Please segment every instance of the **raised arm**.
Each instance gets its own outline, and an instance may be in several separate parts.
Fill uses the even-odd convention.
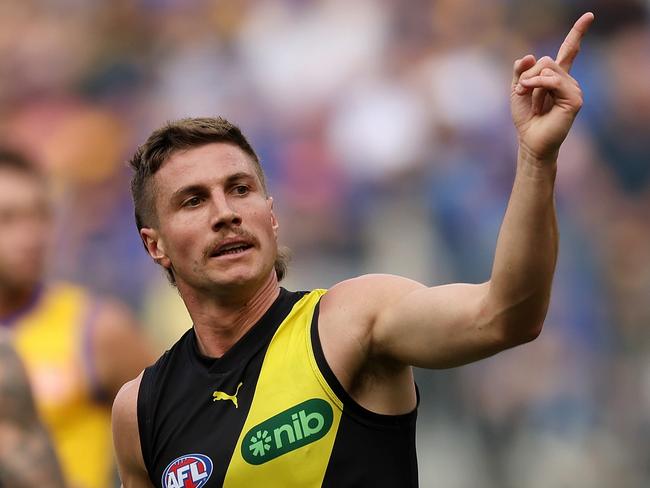
[[[577,21],[560,49],[556,61],[546,56],[537,61],[531,54],[515,62],[511,90],[511,104],[513,120],[518,132],[519,148],[514,186],[499,234],[490,281],[478,285],[456,284],[429,288],[404,278],[385,276],[367,276],[337,285],[324,299],[324,306],[331,310],[345,309],[343,316],[354,317],[361,326],[353,333],[358,355],[366,359],[393,360],[399,364],[435,368],[456,366],[488,356],[506,348],[532,340],[540,333],[547,310],[558,249],[558,235],[553,196],[558,152],[582,104],[582,95],[578,83],[567,73],[579,50],[580,40],[593,20],[593,14],[585,14]],[[340,333],[327,338],[335,343],[346,335]]]
[[[582,104],[582,93],[576,80],[569,75],[569,70],[580,49],[580,42],[593,20],[593,14],[587,12],[576,22],[560,48],[556,60],[545,57],[536,62],[533,56],[529,55],[515,62],[511,92],[511,105],[513,120],[518,132],[519,146],[515,182],[500,232],[486,300],[491,314],[501,318],[496,321],[515,342],[535,337],[541,330],[549,303],[552,280],[558,253],[558,234],[553,195],[559,149],[567,135]]]
[[[142,374],[135,379],[125,384],[118,393],[113,404],[112,415],[112,424],[114,448],[120,477],[123,488],[153,488],[146,470],[141,449],[137,416],[137,399]]]
[[[57,459],[49,438],[37,415],[28,379],[22,364],[7,339],[0,336],[0,486],[19,488],[61,488],[65,486]]]

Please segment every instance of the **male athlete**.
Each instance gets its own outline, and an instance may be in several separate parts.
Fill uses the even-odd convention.
[[[111,444],[110,403],[121,386],[138,375],[154,359],[124,307],[106,299],[99,300],[81,287],[69,283],[45,282],[46,253],[51,229],[51,213],[44,178],[36,167],[18,153],[0,149],[0,327],[11,339],[27,370],[38,409],[51,436],[67,482],[73,488],[108,488],[113,486],[114,470]]]
[[[23,488],[64,488],[64,483],[57,459],[49,438],[37,414],[27,376],[23,366],[5,332],[0,329],[0,487]]]
[[[514,187],[500,233],[490,281],[480,284],[455,284],[430,288],[399,276],[367,275],[339,283],[329,290],[293,293],[278,287],[284,267],[277,253],[278,224],[257,157],[239,129],[222,119],[184,119],[156,130],[130,160],[135,172],[132,184],[137,224],[147,251],[175,283],[195,324],[158,362],[122,388],[113,406],[114,440],[122,482],[127,487],[366,487],[416,486],[415,425],[417,398],[411,367],[444,368],[468,363],[533,339],[540,333],[548,305],[558,245],[553,193],[558,152],[582,103],[580,87],[568,73],[593,14],[585,14],[576,22],[554,59],[529,55],[515,62],[511,93],[512,116],[520,139]]]

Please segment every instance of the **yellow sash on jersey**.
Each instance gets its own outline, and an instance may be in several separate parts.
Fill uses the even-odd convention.
[[[251,407],[226,474],[224,488],[235,488],[259,486],[266,488],[283,488],[287,486],[298,486],[308,488],[321,486],[333,447],[342,412],[343,405],[328,385],[316,364],[310,338],[310,326],[315,306],[326,290],[314,290],[297,302],[276,332],[266,352]]]

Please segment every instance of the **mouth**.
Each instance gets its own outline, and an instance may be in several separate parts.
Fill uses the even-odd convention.
[[[210,257],[217,257],[232,256],[239,255],[244,253],[254,247],[250,242],[240,241],[234,241],[223,243],[216,248],[210,255]]]

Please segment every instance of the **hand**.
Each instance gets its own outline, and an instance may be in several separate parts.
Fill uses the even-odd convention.
[[[580,42],[594,19],[593,13],[585,13],[576,22],[559,49],[556,61],[547,56],[536,61],[534,56],[530,54],[515,61],[511,93],[511,108],[513,120],[518,133],[520,147],[536,160],[543,161],[554,161],[557,157],[560,145],[565,139],[582,104],[582,93],[577,81],[569,75],[569,71],[580,48]]]

